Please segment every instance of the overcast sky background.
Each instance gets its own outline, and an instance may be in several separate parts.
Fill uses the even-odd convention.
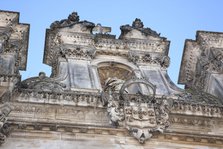
[[[112,27],[112,31],[111,34],[115,34],[118,38],[120,34],[120,25],[131,24],[135,18],[139,18],[144,22],[144,27],[148,27],[156,31],[171,41],[169,55],[171,59],[171,63],[168,72],[174,83],[177,84],[177,83],[184,44],[185,39],[195,39],[196,31],[201,30],[223,32],[223,0],[106,0],[30,0],[0,0],[0,10],[16,11],[20,13],[20,23],[27,23],[31,25],[30,30],[27,70],[21,72],[23,80],[29,77],[37,76],[40,71],[44,71],[49,77],[51,72],[51,67],[48,66],[42,63],[46,28],[49,28],[50,24],[56,20],[65,19],[72,11],[77,11],[80,17],[80,20],[87,20],[96,24],[100,23],[104,26]]]

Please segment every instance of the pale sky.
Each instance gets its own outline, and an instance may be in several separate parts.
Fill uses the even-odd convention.
[[[80,17],[80,20],[87,20],[96,24],[100,23],[104,26],[112,27],[112,31],[111,34],[115,34],[118,39],[120,32],[120,25],[131,24],[135,18],[139,18],[144,22],[144,27],[148,27],[160,33],[162,37],[166,37],[171,42],[169,51],[169,55],[171,59],[171,63],[167,73],[175,84],[177,83],[182,55],[185,39],[195,39],[196,31],[201,30],[220,32],[223,32],[223,0],[106,0],[38,0],[34,1],[28,0],[1,0],[0,5],[0,9],[4,10],[20,12],[20,23],[27,23],[31,25],[30,32],[27,69],[25,72],[21,71],[22,79],[25,79],[29,77],[37,76],[40,71],[44,71],[49,77],[51,73],[51,67],[48,66],[42,63],[46,28],[49,28],[51,23],[57,20],[65,19],[72,11],[77,11]]]

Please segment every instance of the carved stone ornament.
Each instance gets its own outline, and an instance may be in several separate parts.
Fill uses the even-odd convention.
[[[124,82],[118,94],[109,90],[109,86],[107,89],[109,92],[102,94],[104,95],[102,98],[107,105],[107,111],[110,118],[111,124],[117,127],[120,125],[122,125],[128,130],[131,135],[137,139],[140,143],[144,143],[144,142],[152,137],[154,132],[158,131],[162,133],[169,125],[169,116],[168,114],[169,110],[169,106],[166,99],[163,98],[160,100],[155,99],[156,87],[152,84],[142,79],[131,79]],[[131,88],[138,88],[133,95],[131,89]],[[120,83],[117,84],[120,86]],[[147,91],[144,89],[148,89]]]
[[[32,89],[38,91],[45,91],[56,92],[60,92],[64,91],[64,90],[66,87],[66,85],[59,82],[58,82],[52,78],[47,77],[44,72],[40,72],[39,75],[39,77],[36,77],[30,78],[26,80],[22,81],[20,85],[22,89]]]
[[[51,24],[50,28],[52,29],[56,28],[67,27],[76,23],[79,22],[79,17],[77,12],[72,12],[68,17],[67,19],[64,19],[60,21],[56,21]]]
[[[1,105],[0,108],[0,145],[4,143],[6,139],[7,136],[9,135],[10,131],[8,124],[6,123],[7,121],[7,117],[9,113],[10,113],[12,109],[8,104],[3,104],[5,105]]]
[[[79,23],[84,25],[86,27],[91,29],[92,30],[95,26],[95,24],[91,22],[85,21],[87,20],[81,21],[79,21],[79,17],[77,12],[72,12],[68,17],[67,19],[64,19],[60,21],[56,21],[51,24],[50,27],[53,30],[59,28],[70,27],[74,25]]]
[[[133,21],[132,26],[128,25],[124,25],[120,27],[121,31],[121,33],[120,38],[121,38],[126,35],[126,34],[134,29],[138,30],[139,31],[144,35],[147,36],[160,37],[160,34],[159,34],[155,31],[149,28],[144,28],[143,22],[138,18],[137,18]]]
[[[85,48],[78,46],[74,46],[70,47],[64,47],[62,48],[61,46],[59,52],[62,57],[75,57],[77,59],[91,59],[93,58],[95,53],[95,49],[93,48]]]
[[[139,53],[132,51],[128,53],[128,57],[129,61],[131,61],[136,64],[139,63],[154,64],[160,65],[163,68],[168,68],[170,64],[170,58],[169,56],[165,56],[161,57],[160,56],[156,57],[153,56],[149,53],[143,52],[145,53]]]

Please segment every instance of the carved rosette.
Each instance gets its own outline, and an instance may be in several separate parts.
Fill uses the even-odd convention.
[[[151,83],[141,79],[132,79],[125,81],[120,90],[119,94],[112,93],[110,89],[107,94],[107,98],[104,93],[103,99],[107,101],[107,109],[109,117],[111,121],[111,124],[117,127],[122,124],[128,130],[131,135],[137,139],[140,143],[144,143],[144,142],[152,137],[154,132],[163,132],[169,125],[169,106],[167,101],[165,98],[159,99],[160,100],[155,99],[155,91],[156,87]],[[141,88],[135,94],[131,94],[130,87],[137,86]],[[143,87],[147,87],[148,91],[143,91]]]

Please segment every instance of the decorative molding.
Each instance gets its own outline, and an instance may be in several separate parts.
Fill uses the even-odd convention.
[[[95,54],[95,49],[93,48],[86,48],[85,46],[85,48],[78,46],[72,46],[72,48],[62,47],[60,48],[59,53],[60,53],[62,57],[70,58],[74,58],[79,60],[86,59],[84,60],[89,60],[93,58]]]
[[[193,117],[186,115],[182,115],[171,113],[170,115],[170,119],[169,119],[171,124],[174,125],[182,125],[182,127],[187,126],[196,127],[194,126],[199,127],[202,129],[204,128],[209,129],[213,126],[213,119],[209,119],[208,117],[194,116]]]
[[[92,49],[96,49],[94,47],[94,42],[93,35],[90,34],[78,33],[60,32],[48,30],[46,32],[46,38],[44,54],[44,63],[49,65],[51,66],[57,61],[58,57],[63,55],[63,52],[61,54],[61,50],[63,51],[63,49],[72,49],[74,50],[71,45],[74,45],[74,47],[78,47],[82,49],[85,46]],[[69,48],[65,47],[68,46]],[[67,40],[69,41],[66,41]]]
[[[223,106],[219,106],[218,104],[214,104],[212,105],[199,102],[198,103],[189,101],[181,100],[173,100],[173,105],[171,111],[171,113],[180,114],[189,115],[198,116],[213,117],[222,118],[223,112]]]
[[[12,75],[4,74],[0,74],[0,82],[17,82],[21,80],[21,76],[19,75]]]
[[[10,126],[15,130],[17,130],[17,132],[31,132],[35,129],[35,132],[40,132],[44,130],[44,132],[51,131],[67,132],[71,133],[75,133],[88,134],[92,137],[92,134],[98,135],[102,135],[104,136],[105,134],[117,137],[117,134],[120,138],[124,137],[125,139],[129,139],[129,138],[125,136],[128,135],[128,130],[108,127],[102,127],[104,128],[98,127],[92,127],[85,126],[63,125],[64,124],[59,125],[55,124],[39,123],[24,123],[20,122],[20,123],[9,122]],[[223,139],[221,136],[217,136],[213,135],[212,136],[203,134],[202,135],[196,134],[183,133],[169,132],[167,131],[162,134],[154,133],[152,140],[154,141],[158,140],[175,142],[180,143],[194,143],[202,145],[209,146],[214,145],[215,147],[218,146],[222,146],[223,144]],[[29,133],[25,133],[27,137],[28,135],[29,137]],[[146,146],[146,141],[145,144]]]
[[[153,53],[145,52],[139,52],[133,51],[129,51],[128,57],[129,61],[130,61],[136,64],[152,64],[159,65],[163,68],[168,68],[170,64],[170,58],[167,56],[163,56],[163,57],[159,55],[160,56],[153,56]]]
[[[69,91],[64,92],[48,91],[39,91],[31,89],[20,89],[14,93],[15,97],[11,100],[14,101],[32,103],[43,103],[48,104],[65,105],[80,106],[89,107],[87,106],[94,107],[103,107],[101,100],[101,96],[99,93],[83,92],[77,91],[67,92]]]
[[[97,38],[95,45],[97,49],[117,50],[133,50],[138,51],[151,52],[166,53],[169,47],[169,41],[164,41],[154,40],[150,39],[152,40],[133,39],[124,40],[116,39],[115,39]]]

